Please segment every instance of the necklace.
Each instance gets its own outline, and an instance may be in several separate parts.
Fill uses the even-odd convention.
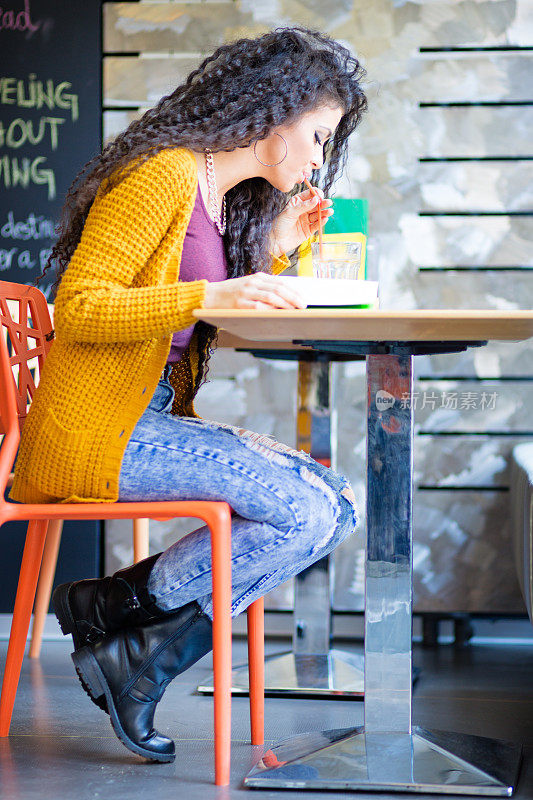
[[[218,193],[212,151],[206,147],[204,151],[206,164],[206,172],[209,195],[209,199],[210,213],[220,235],[223,236],[226,229],[226,200],[225,196],[223,197],[222,210],[222,216],[220,215],[219,208]]]

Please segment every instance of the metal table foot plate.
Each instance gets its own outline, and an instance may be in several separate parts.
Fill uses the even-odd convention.
[[[411,733],[365,733],[363,728],[329,731],[302,735],[268,750],[245,779],[245,786],[257,788],[364,790],[480,795],[485,796],[510,796],[516,783],[520,763],[521,749],[518,745],[482,737],[429,730],[415,727]]]
[[[364,691],[364,662],[362,654],[355,654],[333,649],[326,654],[309,654],[290,651],[269,656],[265,660],[265,693],[278,696],[289,695],[292,697],[347,696],[362,699]],[[234,668],[232,672],[232,694],[237,695],[247,695],[249,690],[248,665],[244,664]],[[200,693],[212,693],[212,681],[209,685],[197,687]]]

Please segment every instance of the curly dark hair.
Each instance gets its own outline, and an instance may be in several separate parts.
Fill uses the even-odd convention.
[[[255,39],[243,38],[220,47],[194,70],[185,81],[112,141],[80,171],[68,192],[57,232],[59,236],[43,272],[53,266],[57,267],[55,290],[79,242],[88,213],[101,182],[108,178],[107,191],[132,170],[164,148],[185,146],[193,150],[230,151],[266,138],[278,126],[290,124],[303,114],[325,104],[340,105],[344,112],[333,137],[326,146],[324,167],[313,175],[313,183],[320,185],[327,196],[346,159],[348,138],[360,121],[368,103],[360,84],[365,73],[358,61],[346,47],[320,32],[300,27],[275,29]],[[260,177],[241,181],[226,193],[227,224],[224,242],[228,265],[228,278],[269,269],[269,234],[275,219],[287,204],[292,193],[285,194]],[[213,337],[211,326],[197,327],[201,342],[200,353],[207,352]],[[201,364],[198,386],[204,370]]]

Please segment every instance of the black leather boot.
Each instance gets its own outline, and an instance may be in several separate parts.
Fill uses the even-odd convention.
[[[184,671],[212,649],[212,623],[196,602],[191,602],[163,619],[154,621],[142,626],[128,628],[75,651],[72,656],[77,673],[94,699],[105,695],[113,729],[118,737],[129,750],[148,759],[163,762],[173,761],[175,757],[174,742],[153,729],[153,720],[156,707],[170,681]]]
[[[116,572],[113,576],[100,579],[92,579],[62,584],[55,589],[52,598],[53,607],[63,633],[72,635],[75,650],[99,640],[105,635],[119,630],[125,627],[143,624],[155,618],[166,616],[169,612],[159,609],[147,588],[148,578],[155,563],[161,554],[159,553],[133,565]]]

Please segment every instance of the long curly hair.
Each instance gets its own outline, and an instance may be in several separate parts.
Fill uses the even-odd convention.
[[[340,105],[344,112],[333,137],[326,146],[324,167],[313,175],[313,182],[321,186],[327,195],[346,160],[348,138],[358,124],[368,104],[360,84],[365,72],[353,54],[343,45],[320,32],[300,27],[276,29],[254,39],[244,38],[221,46],[190,73],[185,82],[129,126],[82,168],[68,191],[57,231],[59,236],[43,272],[54,266],[57,271],[53,289],[57,287],[80,240],[85,222],[99,186],[106,179],[108,192],[132,170],[164,148],[185,146],[197,152],[209,148],[214,152],[246,147],[267,137],[276,127],[293,123],[303,114],[323,104]],[[227,224],[224,242],[228,265],[228,277],[236,277],[256,271],[268,271],[271,258],[268,251],[269,235],[273,222],[299,187],[286,195],[262,178],[252,178],[239,183],[226,193]],[[196,389],[200,384],[213,335],[211,326],[197,324],[198,351],[202,355]]]

